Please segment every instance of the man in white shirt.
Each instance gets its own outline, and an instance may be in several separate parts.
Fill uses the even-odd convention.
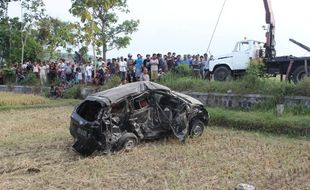
[[[124,84],[126,80],[127,66],[127,62],[123,60],[125,59],[122,57],[120,58],[119,67],[121,80],[123,84]]]
[[[85,69],[86,80],[87,82],[91,82],[92,78],[91,79],[93,67],[92,66],[90,62],[89,62]]]

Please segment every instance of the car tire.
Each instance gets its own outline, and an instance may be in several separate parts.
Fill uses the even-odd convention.
[[[224,66],[220,66],[216,68],[214,72],[214,80],[219,81],[231,80],[232,78],[231,71],[228,67]]]
[[[118,149],[131,150],[135,147],[136,147],[139,141],[138,142],[138,137],[133,133],[125,133],[118,141]]]
[[[201,120],[197,119],[195,120],[193,120],[190,124],[189,129],[189,133],[188,133],[191,138],[198,137],[202,135],[205,127],[204,128],[204,124]]]
[[[296,83],[301,82],[306,76],[305,67],[304,65],[300,65],[302,66],[297,67],[294,71],[292,75],[293,82]],[[308,70],[310,73],[310,66],[308,66]]]

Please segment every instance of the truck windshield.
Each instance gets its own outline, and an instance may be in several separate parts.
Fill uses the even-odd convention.
[[[249,42],[241,42],[237,43],[234,51],[237,52],[242,52],[246,51],[250,49]]]

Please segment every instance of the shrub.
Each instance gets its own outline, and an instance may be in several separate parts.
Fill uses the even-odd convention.
[[[77,99],[82,99],[81,91],[81,87],[80,85],[76,85],[74,86],[73,86],[69,88],[65,89],[62,95],[63,95],[63,98],[68,99],[72,99],[70,98]]]
[[[178,75],[178,76],[185,77],[192,76],[193,74],[193,73],[188,64],[184,63],[179,64],[176,68],[175,67],[174,73]]]
[[[109,89],[120,85],[121,84],[121,80],[119,76],[115,74],[116,75],[111,76],[111,77],[106,79],[105,84],[98,89],[97,90],[97,91],[101,91]]]
[[[305,79],[304,77],[304,80],[300,82],[297,85],[296,83],[295,90],[294,88],[296,94],[303,96],[310,96],[310,77],[306,77]]]
[[[40,81],[34,73],[30,73],[25,77],[26,78],[19,83],[22,85],[32,85],[30,86],[40,85]]]
[[[4,80],[4,82],[5,84],[9,84],[14,83],[16,79],[15,70],[14,68],[4,68],[0,70],[0,75],[2,75]]]

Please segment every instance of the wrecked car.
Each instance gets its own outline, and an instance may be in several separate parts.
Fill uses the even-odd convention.
[[[196,137],[201,136],[208,122],[209,116],[207,111],[201,102],[187,95],[172,91],[167,87],[151,82],[139,82],[131,83],[93,94],[89,96],[75,108],[71,116],[70,132],[74,139],[73,149],[79,153],[86,156],[91,154],[96,151],[103,151],[108,152],[123,149],[131,149],[137,145],[141,140],[150,140],[162,138],[171,135],[175,135],[181,142],[185,142],[186,137]]]

